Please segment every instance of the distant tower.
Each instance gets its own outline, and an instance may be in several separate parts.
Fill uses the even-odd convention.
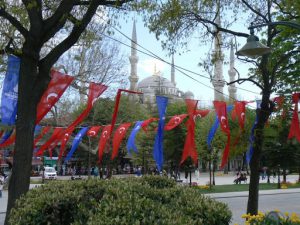
[[[136,26],[135,22],[134,20],[132,33],[131,50],[131,55],[129,58],[129,59],[131,66],[131,72],[129,77],[130,85],[130,90],[136,91],[137,89],[137,84],[139,77],[138,79],[137,72],[137,65],[138,61],[137,50],[137,43]]]
[[[230,80],[230,82],[234,81],[235,80],[236,72],[234,68],[234,61],[235,63],[234,55],[234,51],[233,44],[231,41],[230,58],[230,67],[228,71],[229,76]],[[231,86],[230,84],[228,88],[230,99],[230,101],[235,101],[233,100],[237,98],[236,97],[237,87],[236,89],[235,84],[231,84]]]
[[[171,81],[174,85],[176,88],[175,75],[175,69],[174,60],[174,56],[172,53],[172,57],[171,72]]]
[[[214,74],[212,83],[214,87],[214,100],[220,100],[218,101],[224,100],[223,92],[223,88],[225,84],[224,78],[223,75],[223,65],[224,55],[223,55],[221,47],[222,43],[222,37],[220,32],[218,32],[214,40],[214,48],[213,52],[212,57],[214,61]],[[218,2],[217,8],[218,12],[217,19],[216,17],[216,22],[219,26],[221,25],[220,14],[220,2]]]

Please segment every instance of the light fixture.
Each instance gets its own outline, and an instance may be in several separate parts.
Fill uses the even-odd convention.
[[[241,56],[246,56],[252,58],[256,58],[259,56],[270,53],[271,52],[271,48],[259,42],[259,38],[258,37],[254,35],[254,30],[252,27],[250,30],[250,34],[247,39],[247,43],[238,51],[237,50],[236,55]]]
[[[255,58],[262,55],[267,54],[271,52],[271,48],[268,47],[259,42],[259,38],[258,37],[254,35],[254,28],[256,28],[266,26],[274,26],[281,25],[290,27],[296,29],[300,30],[300,24],[296,22],[292,21],[275,21],[277,22],[261,23],[263,24],[251,25],[248,29],[250,30],[250,34],[247,39],[247,43],[238,51],[237,50],[236,55],[241,56],[245,56],[253,58]]]

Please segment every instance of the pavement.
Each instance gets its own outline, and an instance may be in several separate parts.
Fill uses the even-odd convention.
[[[205,194],[213,198],[222,201],[222,199],[230,198],[247,197],[248,195],[248,191],[244,191],[242,192],[229,192],[223,193]],[[259,191],[259,196],[270,195],[287,194],[300,193],[300,188],[293,189],[283,189],[267,190],[263,190]],[[7,189],[2,192],[2,198],[0,198],[0,225],[4,224],[5,215],[6,211],[8,195]],[[232,184],[235,177],[232,173],[228,174],[218,174],[217,172],[215,179],[216,185]],[[209,183],[209,176],[206,172],[197,177],[192,174],[192,182],[196,182],[200,185],[205,185]],[[287,175],[287,181],[295,183],[298,179],[298,175]],[[58,179],[67,180],[72,178],[69,176],[62,177],[58,177]],[[233,210],[233,218],[237,218],[242,215],[235,215],[235,213]],[[31,183],[30,188],[33,188],[40,185],[32,184]],[[189,183],[189,179],[185,180],[184,178],[183,183]],[[266,179],[260,181],[260,183],[267,183]],[[39,177],[35,177],[31,179],[42,179]],[[124,176],[117,176],[122,178]],[[182,173],[181,177],[184,177]],[[84,175],[83,178],[87,178]],[[272,178],[271,181],[272,183]],[[276,184],[275,180],[274,181]]]

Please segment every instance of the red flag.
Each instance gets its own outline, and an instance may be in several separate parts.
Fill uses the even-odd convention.
[[[60,127],[56,127],[53,132],[51,136],[46,143],[43,144],[40,148],[36,154],[36,156],[42,156],[44,151],[49,148],[52,143],[53,145],[53,141],[54,142],[58,143],[56,141],[59,137],[59,136],[64,129],[65,128]]]
[[[156,118],[150,118],[150,119],[143,121],[143,123],[141,125],[142,129],[146,132],[148,131],[147,128],[149,124],[155,121],[158,121],[160,119]]]
[[[58,158],[59,161],[61,159],[65,152],[65,147],[71,135],[73,131],[71,131],[71,133],[64,133],[61,139],[60,138],[61,144]]]
[[[89,88],[89,92],[87,106],[85,110],[80,114],[64,132],[60,134],[60,139],[62,139],[62,143],[61,145],[60,152],[64,152],[67,141],[68,143],[69,138],[63,138],[64,133],[71,135],[78,124],[82,122],[84,120],[91,110],[95,102],[99,97],[107,88],[108,87],[102,84],[98,84],[91,82]]]
[[[34,139],[34,150],[36,146],[36,145],[41,138],[47,133],[50,131],[51,127],[49,126],[45,126],[47,127],[43,127],[40,134]]]
[[[244,130],[245,118],[246,107],[245,107],[247,103],[246,101],[236,101],[234,104],[235,106],[233,111],[235,115],[235,119],[233,116],[233,114],[232,113],[232,118],[234,121],[237,117],[239,123],[240,129],[239,133],[235,140],[233,145],[236,146],[239,140],[241,135]]]
[[[188,108],[189,119],[186,124],[187,126],[187,134],[186,138],[183,152],[182,157],[180,163],[181,164],[190,156],[195,164],[196,164],[198,159],[195,141],[195,127],[194,114],[195,114],[198,101],[196,100],[186,99],[185,102],[186,100],[187,110]]]
[[[131,123],[122,123],[117,129],[114,134],[113,143],[113,149],[111,158],[112,160],[117,156],[119,147],[122,140],[125,136],[126,132],[131,125]]]
[[[245,118],[246,107],[244,106],[246,106],[246,102],[244,101],[237,101],[233,104],[235,104],[235,109],[236,115],[238,119],[239,125],[242,130],[244,130]]]
[[[221,164],[221,168],[223,168],[227,162],[229,156],[230,148],[230,132],[228,123],[227,114],[226,103],[222,101],[213,101],[216,113],[218,117],[219,123],[220,121],[220,126],[222,131],[227,134],[227,143],[223,152],[223,155]]]
[[[0,148],[6,147],[14,143],[16,138],[16,133],[15,128],[13,132],[7,140],[0,144]]]
[[[277,103],[277,107],[274,108],[274,112],[275,111],[281,110],[284,102],[284,96],[278,96],[274,98],[273,101],[275,103]]]
[[[299,125],[298,108],[298,104],[300,96],[300,93],[294,93],[292,96],[292,100],[295,105],[294,111],[289,133],[288,138],[289,139],[296,137],[299,143],[300,141],[300,129]]]
[[[119,104],[121,97],[121,93],[124,92],[130,93],[133,94],[142,94],[142,92],[138,92],[129,90],[122,89],[118,89],[117,95],[116,98],[114,110],[111,123],[111,129],[110,134],[111,134],[114,128],[116,122],[118,110]]]
[[[98,136],[97,135],[101,128],[101,126],[93,126],[88,130],[87,135],[87,136],[92,137]]]
[[[182,123],[182,121],[189,115],[187,114],[183,114],[179,115],[176,115],[172,117],[166,125],[165,124],[164,130],[168,131],[173,129]]]
[[[52,69],[51,72],[51,81],[49,82],[47,90],[44,92],[39,103],[38,104],[37,109],[37,113],[36,124],[38,124],[44,117],[59,99],[62,95],[68,86],[70,85],[74,78],[71,76],[64,74],[61,73]]]
[[[196,110],[193,117],[194,119],[194,121],[197,117],[201,118],[204,118],[210,111],[211,110]]]
[[[107,125],[103,128],[100,139],[99,140],[98,149],[98,153],[99,163],[101,163],[104,151],[107,141],[110,137],[111,125]]]

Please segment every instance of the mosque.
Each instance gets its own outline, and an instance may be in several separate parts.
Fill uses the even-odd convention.
[[[137,50],[137,43],[136,26],[134,21],[133,26],[131,46],[131,54],[129,60],[131,65],[131,69],[129,78],[130,84],[130,90],[139,91],[143,93],[142,102],[145,103],[155,104],[156,100],[156,95],[159,95],[168,97],[170,102],[178,101],[186,99],[194,99],[194,95],[191,91],[184,92],[180,90],[176,87],[175,76],[175,72],[174,59],[172,56],[171,71],[171,80],[166,79],[168,78],[163,77],[161,73],[154,68],[153,75],[145,78],[139,82],[139,78],[137,74],[137,65],[138,61]]]
[[[142,100],[144,104],[148,103],[149,104],[154,105],[156,101],[156,95],[165,96],[169,98],[169,102],[182,101],[185,99],[194,99],[194,94],[190,91],[185,92],[180,90],[176,85],[175,74],[174,57],[172,56],[171,70],[170,75],[170,80],[162,76],[162,74],[154,68],[154,71],[152,75],[147,77],[140,81],[138,76],[137,69],[138,62],[137,47],[137,42],[136,25],[134,21],[133,26],[131,44],[131,54],[129,57],[129,59],[131,66],[129,79],[130,83],[130,90],[143,92]],[[216,58],[214,68],[214,75],[211,81],[213,85],[214,89],[214,100],[224,100],[223,89],[225,85],[225,81],[223,75],[224,54],[222,53],[221,44],[221,33],[219,32],[214,41],[214,50],[212,53],[212,58]],[[235,80],[236,72],[234,68],[234,59],[233,44],[230,51],[230,68],[228,72],[230,80],[231,81]],[[229,95],[229,99],[236,99],[236,88],[234,84],[233,84],[228,87]],[[216,22],[220,24],[220,17],[218,17]]]

